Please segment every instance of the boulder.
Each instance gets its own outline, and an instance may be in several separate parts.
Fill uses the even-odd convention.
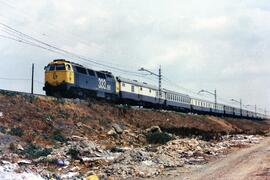
[[[112,126],[114,129],[116,133],[121,134],[123,133],[123,129],[120,127],[121,126],[115,123],[113,124],[112,125]]]

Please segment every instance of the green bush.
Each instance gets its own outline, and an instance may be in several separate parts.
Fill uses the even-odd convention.
[[[47,155],[51,154],[52,150],[51,148],[42,148],[37,145],[33,144],[34,143],[29,143],[27,147],[22,151],[22,154],[26,155],[29,158],[38,158],[42,156],[49,156]]]
[[[11,135],[18,136],[20,137],[23,136],[23,130],[20,128],[12,128],[10,132]]]
[[[69,118],[70,114],[65,110],[64,109],[60,109],[59,111],[59,115],[60,114],[65,118]]]
[[[148,143],[153,144],[164,144],[171,140],[172,140],[172,138],[168,133],[158,132],[152,132],[154,133],[150,133],[146,134],[146,138],[148,142]]]
[[[45,115],[43,119],[47,121],[52,121],[56,118],[52,115]]]
[[[60,130],[57,130],[53,132],[52,139],[53,139],[60,142],[66,142],[67,140],[67,138],[62,134]]]
[[[70,155],[72,159],[78,160],[79,158],[80,160],[79,155],[80,157],[80,153],[76,148],[73,148],[69,149],[69,150],[67,154],[68,155]]]

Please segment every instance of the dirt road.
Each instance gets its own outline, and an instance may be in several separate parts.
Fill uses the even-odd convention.
[[[189,170],[189,172],[175,172],[173,176],[162,177],[158,179],[172,179],[177,180],[181,179],[212,180],[217,180],[215,179],[224,180],[247,180],[251,179],[262,180],[270,179],[270,137],[264,139],[260,144],[252,146],[252,147],[240,150],[232,153],[223,158],[217,160],[204,165],[199,168]]]

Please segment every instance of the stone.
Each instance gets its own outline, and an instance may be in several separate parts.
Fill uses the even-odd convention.
[[[19,143],[17,146],[17,150],[23,151],[24,149]]]
[[[98,176],[96,175],[91,175],[87,177],[86,176],[86,180],[99,180]]]
[[[58,166],[67,166],[71,163],[69,161],[65,160],[58,159],[55,161]]]
[[[112,125],[112,126],[114,129],[116,133],[121,134],[123,133],[123,129],[120,127],[121,126],[115,123],[113,124]]]
[[[116,135],[118,133],[114,130],[116,129],[112,129],[108,131],[107,134],[113,136],[111,135]]]
[[[121,147],[117,146],[112,148],[111,147],[111,152],[126,152],[127,151],[132,149],[129,147]]]
[[[0,118],[3,118],[3,112],[0,112]]]
[[[153,126],[145,130],[146,133],[162,133],[162,132],[159,126]]]
[[[76,179],[74,178],[80,176],[80,173],[78,172],[68,172],[68,173],[61,175],[60,179]]]
[[[33,162],[29,160],[19,160],[17,163],[17,164],[22,165],[31,164]]]

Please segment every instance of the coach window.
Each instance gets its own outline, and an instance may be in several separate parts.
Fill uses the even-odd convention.
[[[141,86],[140,88],[141,92],[143,89]]]
[[[151,89],[149,89],[149,93],[151,93]]]
[[[135,88],[133,84],[131,87],[131,91],[134,92],[135,90]]]
[[[125,87],[125,83],[122,83],[122,87]]]

